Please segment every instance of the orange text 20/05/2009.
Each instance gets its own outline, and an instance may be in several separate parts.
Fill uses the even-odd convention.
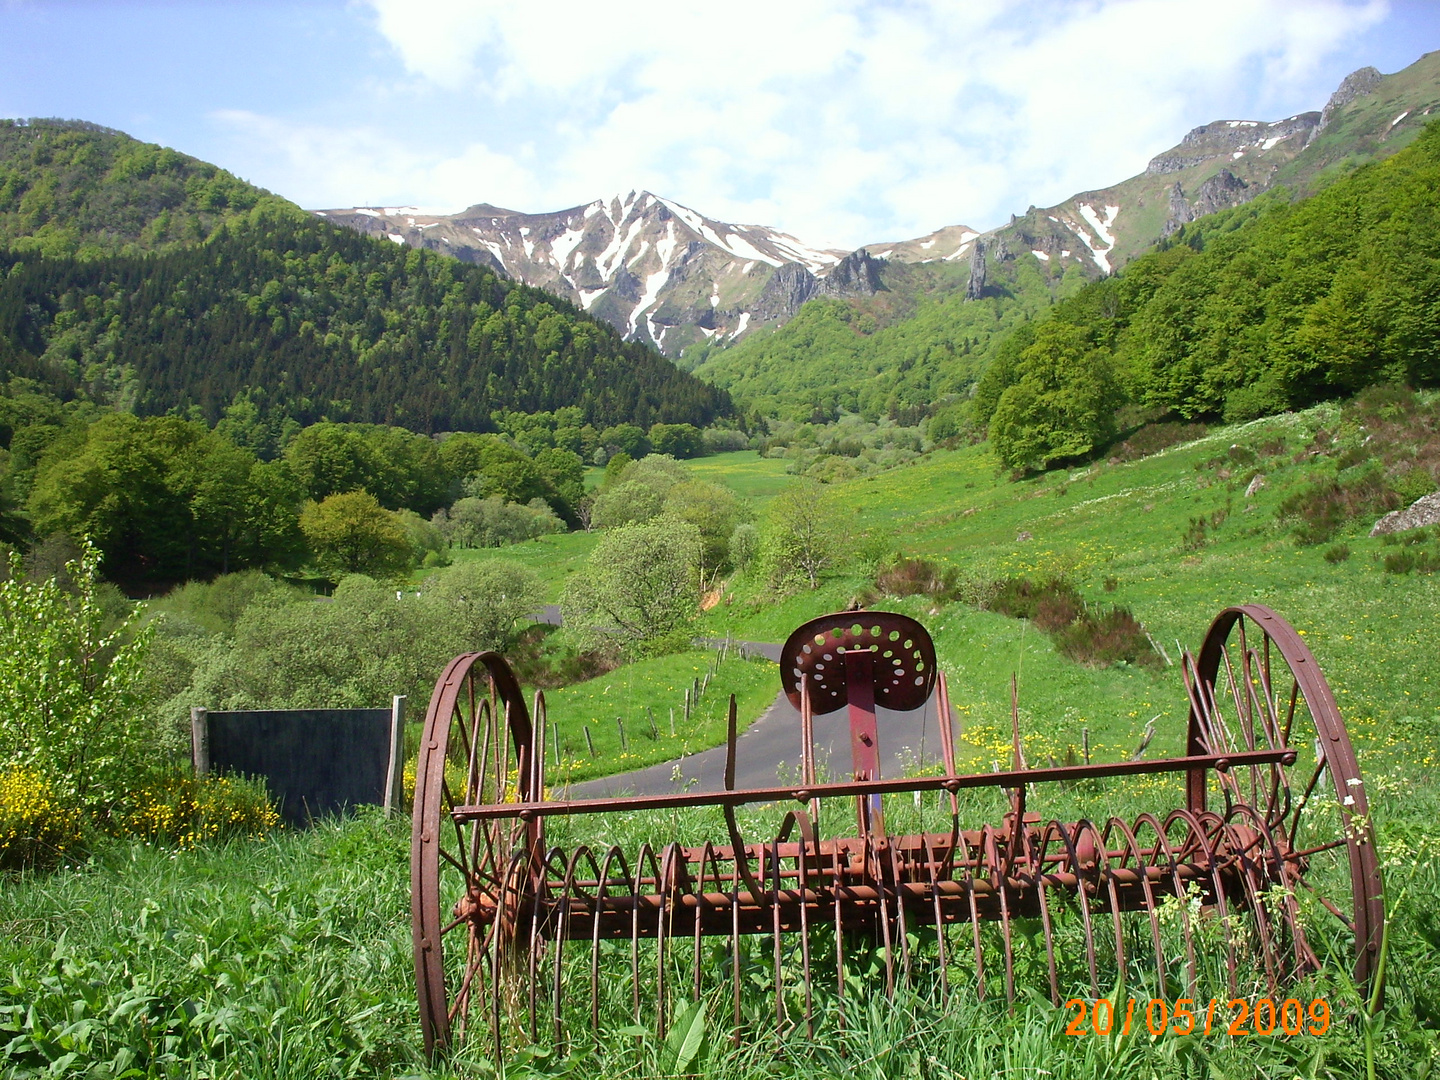
[[[1322,998],[1311,999],[1307,1004],[1294,997],[1277,1002],[1269,997],[1256,1000],[1211,998],[1207,1001],[1183,998],[1170,1002],[1160,998],[1142,999],[1128,998],[1121,1002],[1103,998],[1092,1001],[1074,997],[1065,1003],[1065,1010],[1075,1013],[1066,1028],[1066,1033],[1073,1036],[1126,1034],[1142,1025],[1154,1036],[1199,1034],[1205,1036],[1214,1034],[1276,1036],[1296,1036],[1304,1032],[1314,1035],[1323,1035],[1331,1025],[1330,1005]]]

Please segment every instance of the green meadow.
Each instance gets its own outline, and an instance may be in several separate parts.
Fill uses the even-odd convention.
[[[1324,543],[1301,547],[1280,512],[1285,499],[1338,468],[1326,434],[1344,427],[1338,405],[1211,431],[1154,455],[1011,480],[984,444],[931,452],[913,464],[831,488],[847,532],[843,556],[815,589],[774,596],[756,576],[732,576],[697,628],[704,637],[779,642],[803,620],[862,601],[915,616],[932,632],[959,722],[962,763],[977,772],[1003,766],[1010,758],[1010,678],[1017,679],[1024,754],[1033,765],[1076,756],[1086,744],[1097,761],[1130,758],[1153,720],[1151,756],[1180,753],[1187,710],[1177,662],[1226,604],[1267,603],[1304,633],[1339,699],[1366,777],[1386,875],[1389,912],[1386,1005],[1372,1009],[1336,961],[1295,987],[1298,996],[1329,1001],[1336,1021],[1323,1035],[1176,1037],[1067,1035],[1071,1014],[1038,996],[977,998],[967,987],[944,1003],[931,983],[884,998],[873,956],[852,971],[865,1019],[810,1046],[794,1034],[731,1046],[718,1011],[693,1029],[699,1050],[684,1073],[720,1077],[988,1077],[1323,1078],[1431,1076],[1440,1061],[1440,921],[1440,790],[1432,779],[1440,752],[1436,625],[1440,625],[1440,578],[1385,569],[1400,545],[1367,536],[1374,515],[1352,521]],[[496,1066],[481,1046],[434,1064],[423,1060],[411,965],[407,875],[409,823],[366,814],[301,833],[184,851],[111,844],[77,868],[12,881],[0,894],[1,1030],[5,1076],[567,1076],[677,1076],[675,1048],[626,1017],[611,1017],[562,1056],[540,1049]],[[630,664],[545,695],[559,737],[556,782],[657,763],[723,741],[725,696],[736,693],[743,722],[760,714],[779,688],[776,666],[702,649]],[[984,609],[987,584],[1018,575],[1067,577],[1093,607],[1129,607],[1164,653],[1151,663],[1089,668],[1066,658],[1031,623]],[[554,826],[553,842],[701,842],[724,835],[714,815],[682,813],[567,821]],[[1181,805],[1180,780],[1159,778],[1066,791],[1040,786],[1029,807],[1045,814],[1107,816]],[[576,532],[459,557],[518,559],[539,573],[553,598],[593,547],[595,535]],[[783,461],[738,452],[695,462],[696,471],[744,493],[763,517],[763,500],[786,482]],[[922,557],[955,571],[956,599],[877,596],[875,573],[897,556]],[[991,791],[962,801],[967,826],[1000,819],[1004,802]],[[756,940],[745,994],[763,1014],[766,940]],[[776,808],[754,807],[741,821],[759,835],[775,828]],[[711,671],[711,685],[686,724],[684,689]],[[886,802],[894,824],[920,809],[897,797]],[[1440,549],[1429,533],[1415,551]]]

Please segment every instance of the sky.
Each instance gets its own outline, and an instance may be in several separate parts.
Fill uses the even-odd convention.
[[[0,0],[0,117],[49,116],[89,120],[201,157],[309,208],[410,205],[450,213],[482,201],[526,212],[554,211],[634,189],[652,191],[720,220],[776,226],[813,245],[844,248],[919,236],[946,225],[995,226],[1017,213],[1124,179],[1199,124],[1219,119],[1273,120],[1322,106],[1345,74],[1367,64],[1394,73],[1440,45],[1440,4],[1431,0],[712,0],[292,0],[105,0]]]

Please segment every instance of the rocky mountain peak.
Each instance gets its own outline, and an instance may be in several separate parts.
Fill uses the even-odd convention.
[[[1374,66],[1367,66],[1356,70],[1347,76],[1329,99],[1322,112],[1319,126],[1322,128],[1328,124],[1338,110],[1358,98],[1370,94],[1377,88],[1384,76]]]
[[[1152,158],[1145,169],[1148,175],[1162,175],[1180,172],[1218,160],[1235,159],[1252,149],[1267,151],[1283,141],[1298,135],[1296,149],[1303,145],[1320,123],[1321,113],[1306,112],[1275,122],[1244,120],[1217,121],[1194,128],[1174,147]]]
[[[316,212],[332,220],[392,241],[444,252],[551,291],[617,327],[630,339],[645,341],[672,355],[700,340],[733,340],[764,321],[789,319],[804,300],[824,289],[846,295],[878,287],[869,254],[815,248],[788,234],[766,226],[731,224],[707,217],[683,205],[644,190],[634,190],[565,209],[531,214],[480,202],[456,214],[432,214],[408,207],[367,207]],[[824,284],[838,267],[840,275],[832,285]]]

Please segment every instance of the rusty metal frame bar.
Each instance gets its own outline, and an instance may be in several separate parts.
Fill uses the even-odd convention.
[[[1015,787],[1021,784],[1076,781],[1158,773],[1179,773],[1210,768],[1222,773],[1236,767],[1277,763],[1292,765],[1297,753],[1289,747],[1227,754],[1013,770],[997,772],[840,782],[797,787],[777,787],[586,800],[509,802],[501,804],[456,806],[451,814],[457,822],[510,818],[529,820],[540,817],[707,806],[729,806],[786,801],[807,802],[814,798],[875,794],[885,794],[992,787]]]

